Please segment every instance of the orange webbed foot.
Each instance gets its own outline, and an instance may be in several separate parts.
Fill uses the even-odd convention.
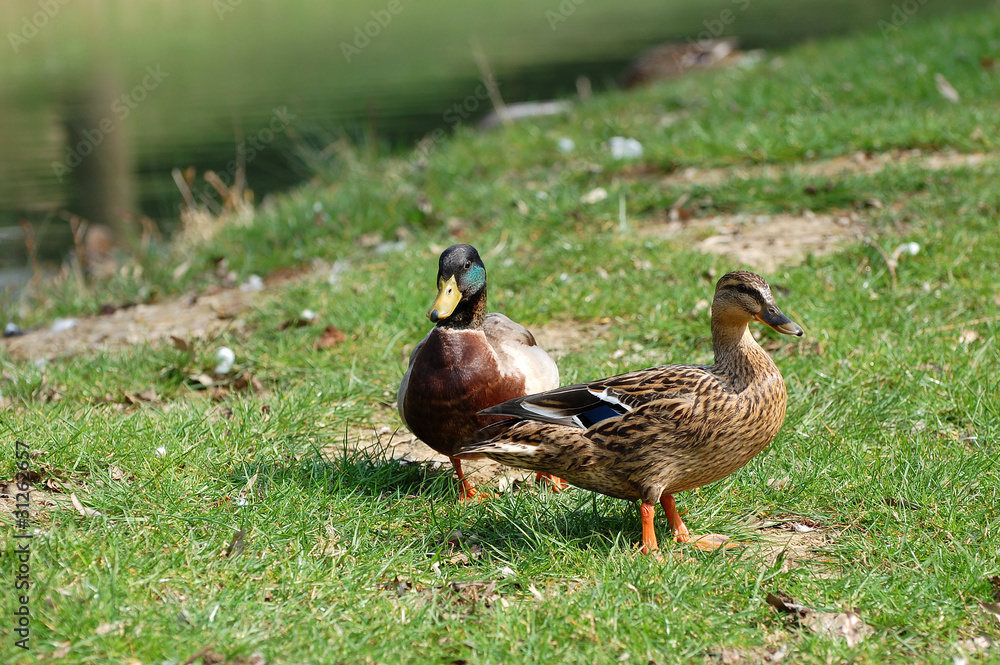
[[[452,457],[450,459],[455,469],[458,482],[459,495],[458,500],[462,502],[482,501],[486,499],[492,498],[492,495],[476,490],[465,476],[461,466],[461,462],[458,458]]]
[[[478,502],[494,498],[493,494],[474,489],[470,486],[464,487],[460,487],[458,500],[463,503]]]
[[[661,499],[661,504],[666,514],[674,533],[674,541],[679,544],[689,544],[702,551],[714,551],[718,549],[727,549],[738,546],[726,536],[719,534],[707,534],[699,536],[691,536],[676,507],[676,503],[672,495],[664,495]]]
[[[535,482],[538,483],[548,481],[550,484],[551,491],[556,493],[567,490],[569,486],[567,482],[560,478],[548,473],[540,472],[536,472]]]

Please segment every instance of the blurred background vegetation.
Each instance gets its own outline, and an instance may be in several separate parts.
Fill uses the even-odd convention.
[[[476,54],[489,63],[506,103],[576,96],[581,79],[596,91],[613,87],[624,66],[638,53],[657,43],[737,35],[743,48],[775,48],[813,37],[927,19],[939,13],[989,5],[986,0],[809,0],[625,0],[615,3],[592,0],[514,0],[504,3],[445,0],[306,1],[296,3],[232,0],[9,0],[0,6],[3,43],[0,58],[0,287],[10,289],[29,275],[23,222],[30,222],[40,260],[59,262],[70,249],[73,217],[112,228],[115,236],[152,225],[167,236],[176,225],[183,198],[174,169],[184,170],[199,205],[224,198],[226,193],[203,183],[203,173],[214,170],[225,186],[243,183],[258,202],[269,193],[284,190],[332,166],[330,145],[346,138],[372,155],[411,147],[422,136],[471,124],[492,109],[480,85]]]

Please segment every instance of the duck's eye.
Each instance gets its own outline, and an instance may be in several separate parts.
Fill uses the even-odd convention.
[[[472,262],[469,260],[467,260],[464,265],[464,269],[467,270],[469,270],[472,266]]]
[[[777,315],[777,309],[774,307],[768,307],[767,310],[770,315]]]

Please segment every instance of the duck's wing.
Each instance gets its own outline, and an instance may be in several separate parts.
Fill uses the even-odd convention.
[[[524,393],[538,393],[556,388],[559,384],[559,376],[558,367],[552,359],[536,342],[535,338],[529,330],[502,314],[490,313],[484,318],[483,331],[489,343],[497,354],[502,374],[524,378]]]
[[[607,421],[618,418],[644,405],[660,402],[676,405],[689,402],[684,395],[692,374],[709,375],[705,368],[694,366],[668,366],[641,370],[592,382],[568,386],[511,400],[482,411],[483,414],[505,416],[521,420],[530,420],[590,429]]]

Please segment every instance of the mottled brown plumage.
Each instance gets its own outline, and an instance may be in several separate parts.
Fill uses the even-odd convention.
[[[464,477],[459,460],[454,457],[458,446],[470,440],[477,430],[501,419],[495,416],[479,415],[479,411],[507,400],[559,386],[558,369],[550,357],[538,346],[529,330],[500,314],[486,312],[486,271],[477,251],[469,245],[454,245],[440,256],[438,279],[439,294],[428,316],[437,324],[414,349],[397,395],[397,405],[402,420],[419,439],[438,452],[451,458],[460,482],[462,499],[474,496],[475,492]]]
[[[739,56],[736,50],[737,40],[733,38],[708,39],[683,43],[669,43],[656,46],[642,53],[633,60],[619,77],[619,86],[624,90],[648,85],[658,80],[671,78],[684,74],[692,69],[713,67],[725,62],[735,62]]]
[[[723,276],[718,282],[712,307],[711,325],[715,365],[666,365],[516,399],[486,410],[483,414],[514,417],[486,428],[477,435],[478,442],[462,447],[459,453],[483,455],[508,465],[556,474],[574,485],[618,498],[642,501],[644,551],[657,549],[652,524],[653,507],[658,501],[664,506],[679,543],[690,539],[671,496],[723,478],[745,465],[774,439],[783,422],[786,406],[785,384],[775,363],[753,338],[747,324],[755,319],[784,334],[802,335],[801,328],[779,312],[766,281],[752,272],[736,271]]]

